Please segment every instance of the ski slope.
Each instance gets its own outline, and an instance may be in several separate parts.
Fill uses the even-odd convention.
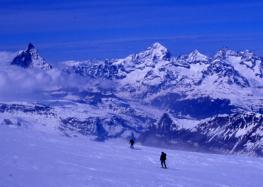
[[[42,132],[27,128],[12,128],[5,126],[0,126],[0,187],[64,187],[129,186],[135,187],[140,186],[186,187],[190,186],[197,187],[258,187],[263,186],[263,159],[254,157],[222,155],[188,152],[147,147],[135,144],[136,150],[129,149],[128,142],[121,140],[112,140],[105,143],[93,141],[86,137],[69,138],[53,133]],[[168,169],[164,169],[160,168],[159,158],[161,151],[166,151],[168,159],[167,163]]]

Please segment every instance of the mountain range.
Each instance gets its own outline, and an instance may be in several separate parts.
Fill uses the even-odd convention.
[[[263,97],[263,58],[248,50],[242,51],[236,51],[228,49],[221,49],[212,56],[205,55],[196,50],[186,55],[175,56],[165,47],[159,43],[155,43],[143,51],[120,59],[116,59],[76,61],[65,61],[62,66],[58,67],[51,65],[40,55],[38,50],[30,43],[27,49],[19,52],[15,58],[10,62],[10,66],[17,66],[29,71],[36,69],[50,74],[59,72],[60,77],[71,77],[82,81],[83,85],[71,85],[66,87],[61,85],[40,92],[48,97],[44,100],[40,100],[36,102],[6,101],[1,102],[0,107],[1,124],[10,126],[27,127],[31,126],[38,129],[58,132],[68,137],[83,135],[93,137],[97,140],[105,140],[109,138],[126,138],[134,136],[143,143],[156,146],[166,146],[186,149],[230,153],[243,153],[255,155],[263,155],[263,109],[262,105]]]

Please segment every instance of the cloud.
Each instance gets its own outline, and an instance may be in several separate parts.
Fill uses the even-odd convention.
[[[10,99],[22,98],[26,97],[28,98],[33,97],[31,98],[36,97],[38,92],[44,90],[49,87],[53,85],[52,77],[47,74],[48,73],[43,72],[31,71],[18,67],[12,66],[10,65],[7,69],[7,67],[0,70],[0,96],[1,100]]]
[[[66,73],[63,71],[63,67],[53,69],[48,71],[44,71],[39,69],[26,69],[16,66],[11,65],[7,65],[0,68],[0,101],[38,101],[50,99],[55,99],[51,97],[53,91],[64,91],[67,93],[86,90],[91,90],[96,87],[97,88],[105,90],[111,90],[114,84],[110,81],[106,82],[103,80],[93,80],[89,78],[83,77],[73,73],[71,74]],[[54,98],[57,99],[63,99],[61,98]]]
[[[0,51],[0,64],[1,66],[6,65],[11,62],[16,55],[18,53],[14,52],[4,51]]]

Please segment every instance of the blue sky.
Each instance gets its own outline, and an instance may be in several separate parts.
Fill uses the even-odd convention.
[[[210,55],[220,48],[227,47],[239,50],[246,49],[250,49],[263,56],[263,2],[259,0],[241,1],[243,0],[223,0],[219,1],[207,0],[190,0],[186,1],[180,0],[151,0],[147,1],[139,0],[80,0],[76,1],[62,0],[0,0],[0,50],[10,50],[14,51],[25,48],[28,42],[34,43],[46,59],[50,61],[60,61],[70,59],[105,58],[120,57],[124,57],[131,53],[141,51],[154,42],[158,41],[167,47],[175,55],[183,53],[187,53],[194,49],[198,49],[202,52]]]

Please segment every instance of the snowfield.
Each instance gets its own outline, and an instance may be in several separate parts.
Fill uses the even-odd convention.
[[[130,149],[128,143],[123,140],[113,140],[105,142],[97,142],[90,139],[92,137],[84,137],[68,138],[55,133],[42,132],[25,127],[15,128],[0,125],[0,187],[58,187],[117,186],[171,186],[186,187],[190,186],[197,187],[258,187],[263,186],[263,158],[250,157],[235,155],[222,155],[188,152],[147,147],[135,144],[135,150]],[[161,151],[167,152],[168,162],[168,170],[160,168],[159,158]]]

